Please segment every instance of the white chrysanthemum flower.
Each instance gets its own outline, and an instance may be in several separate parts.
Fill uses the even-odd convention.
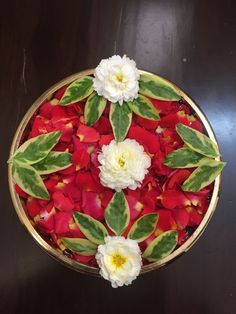
[[[93,81],[93,85],[94,89],[99,95],[104,97],[113,103],[119,102],[120,105],[122,105],[124,101],[133,101],[138,95],[139,86],[138,82],[139,78],[139,72],[136,67],[136,63],[125,55],[121,58],[119,55],[115,55],[107,59],[103,59],[96,68],[94,74],[95,77]]]
[[[96,255],[96,259],[98,264],[100,268],[100,275],[105,279],[110,281],[113,288],[131,284],[134,279],[139,275],[141,269],[142,263],[141,252],[139,247],[136,241],[130,239],[126,239],[121,236],[115,236],[113,237],[109,236],[105,238],[105,244],[98,246],[98,250]]]
[[[130,139],[126,139],[122,142],[115,143],[117,142],[115,140],[111,141],[109,145],[103,145],[102,152],[98,155],[98,159],[101,165],[99,166],[100,174],[99,174],[102,185],[110,188],[115,190],[119,192],[123,189],[128,188],[134,190],[139,187],[148,171],[151,164],[151,160],[149,156],[144,152],[144,148],[138,143],[134,140]]]

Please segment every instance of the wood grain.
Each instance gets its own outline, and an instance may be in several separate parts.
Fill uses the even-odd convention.
[[[1,65],[0,69],[1,131],[1,207],[0,304],[0,313],[6,314],[49,313],[127,313],[196,314],[234,314],[236,307],[236,240],[235,184],[236,172],[235,145],[236,139],[236,3],[231,0],[200,1],[196,0],[83,0],[54,1],[38,0],[9,0],[1,1],[0,18],[0,47]],[[45,89],[64,77],[77,71],[95,66],[101,58],[109,57],[114,54],[126,54],[135,59],[139,68],[154,71],[174,81],[190,94],[201,106],[208,116],[214,128],[220,144],[223,157],[228,163],[224,172],[221,199],[213,219],[206,231],[198,242],[187,254],[168,266],[139,278],[132,286],[120,289],[111,289],[108,283],[102,280],[81,275],[65,268],[49,257],[37,246],[21,225],[14,211],[8,190],[6,161],[8,157],[10,144],[18,123],[29,106]]]

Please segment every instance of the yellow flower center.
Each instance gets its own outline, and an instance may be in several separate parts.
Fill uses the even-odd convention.
[[[118,253],[117,253],[113,255],[112,258],[112,262],[115,266],[116,268],[120,268],[122,266],[126,263],[127,259],[126,257],[122,256]]]
[[[116,78],[118,82],[122,83],[124,78],[124,75],[121,73],[120,73],[116,75]]]
[[[125,163],[125,159],[123,155],[119,158],[118,163],[120,167],[124,167]]]

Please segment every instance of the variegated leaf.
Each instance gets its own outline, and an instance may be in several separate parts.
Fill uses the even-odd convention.
[[[110,112],[109,116],[110,122],[112,126],[114,136],[117,142],[120,142],[124,140],[131,124],[132,118],[132,112],[126,102],[121,106],[117,103],[115,104],[111,103],[110,108]]]
[[[94,93],[90,95],[86,102],[85,107],[84,115],[85,119],[85,124],[89,126],[93,125],[99,119],[103,112],[105,108],[107,102],[105,98],[101,96],[100,96],[96,93]]]
[[[183,183],[182,188],[184,191],[188,191],[197,192],[208,185],[213,182],[220,173],[224,167],[226,163],[214,160],[209,159],[207,162],[201,165],[191,174],[187,180]]]
[[[82,100],[89,96],[93,91],[93,78],[89,76],[84,76],[71,83],[67,88],[64,94],[59,103],[61,105],[69,105],[71,104]]]
[[[136,114],[147,119],[154,120],[158,120],[160,119],[159,114],[157,110],[153,105],[149,99],[144,96],[140,95],[138,95],[138,97],[131,102],[128,102],[128,104],[131,110]]]
[[[156,75],[152,74],[142,74],[140,75],[139,86],[139,93],[143,95],[148,96],[155,99],[164,100],[168,100],[177,101],[181,99],[179,92],[175,86],[162,78]]]
[[[143,241],[151,235],[154,231],[155,230],[158,219],[158,214],[156,213],[149,213],[151,214],[147,214],[139,218],[133,225],[130,230],[127,237],[138,242],[142,242]]]
[[[48,200],[49,198],[49,194],[40,176],[32,166],[25,164],[19,163],[14,161],[12,165],[12,174],[14,182],[24,191],[28,194],[36,198]]]
[[[150,243],[144,252],[142,256],[150,262],[153,262],[161,259],[169,255],[175,248],[177,244],[178,234],[178,232],[174,230],[170,231],[166,231],[161,234]]]
[[[61,238],[62,242],[65,246],[67,248],[74,252],[75,252],[83,256],[91,256],[96,254],[97,250],[97,245],[93,243],[86,239],[78,238],[67,238],[63,237],[65,238]]]
[[[71,154],[66,152],[60,152],[52,151],[42,160],[40,162],[33,165],[34,169],[41,175],[49,174],[61,170],[68,168],[71,164]]]
[[[55,131],[57,132],[52,132],[45,134],[40,135],[30,139],[23,143],[17,150],[11,159],[10,162],[13,160],[30,165],[37,163],[44,159],[55,145],[56,145],[61,135],[61,131]]]
[[[87,238],[87,239],[96,244],[103,244],[104,242],[104,238],[109,235],[106,229],[103,224],[90,216],[77,212],[74,213],[74,218],[76,223],[81,231]]]
[[[164,161],[164,164],[169,167],[174,168],[187,168],[196,167],[206,160],[208,160],[208,158],[187,147],[185,147],[174,151],[167,156]]]
[[[117,235],[121,235],[125,230],[129,223],[130,216],[130,212],[129,207],[127,201],[123,192],[116,192],[108,205],[105,210],[105,219],[107,224],[112,231]]]
[[[193,129],[180,123],[176,125],[176,130],[179,135],[186,144],[193,150],[203,155],[211,158],[215,158],[219,156],[219,151],[217,145],[208,137],[200,132]]]

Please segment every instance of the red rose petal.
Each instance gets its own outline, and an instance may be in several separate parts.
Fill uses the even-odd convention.
[[[79,172],[76,178],[76,183],[80,190],[83,191],[84,189],[84,191],[101,192],[101,185],[96,183],[92,176],[90,172],[83,172],[85,173]]]
[[[126,199],[128,203],[130,210],[130,219],[133,220],[137,219],[140,214],[142,209],[143,209],[143,204],[139,202],[136,198],[130,195],[126,195]]]
[[[157,223],[157,227],[155,233],[156,237],[157,236],[163,232],[165,231],[172,230],[176,230],[177,228],[176,222],[175,221],[172,215],[172,212],[167,210],[157,210],[158,215],[159,213],[159,218]]]
[[[101,137],[99,141],[99,146],[102,147],[104,145],[109,145],[109,144],[114,138],[113,134],[109,134],[107,135],[101,135]]]
[[[189,217],[189,221],[188,225],[192,227],[198,226],[201,222],[203,218],[202,215],[199,214],[198,211],[197,212],[194,208],[191,212],[190,210]]]
[[[54,206],[49,214],[46,209],[41,210],[40,215],[40,220],[37,221],[36,224],[39,229],[45,233],[47,233],[48,234],[53,232],[54,230],[54,219],[55,209]]]
[[[54,206],[58,209],[62,211],[70,212],[74,207],[74,204],[71,199],[67,197],[61,191],[57,191],[53,193],[52,196],[54,202]]]
[[[176,170],[172,172],[167,181],[164,187],[166,190],[170,190],[179,188],[182,183],[190,176],[191,172],[190,170],[184,169],[179,169],[181,170]]]
[[[30,217],[33,218],[37,215],[39,214],[42,209],[42,208],[39,203],[37,199],[30,197],[28,197],[26,204],[27,211]]]
[[[73,254],[73,255],[76,261],[77,261],[84,264],[88,264],[94,257],[95,256],[84,256],[74,253]]]
[[[65,190],[64,191],[67,196],[69,196],[70,199],[74,202],[79,202],[81,199],[81,192],[75,184],[71,183],[70,183],[65,186]]]
[[[189,221],[189,215],[188,211],[187,211],[184,209],[177,209],[173,212],[173,216],[177,224],[178,228],[178,229],[182,230],[188,225]]]
[[[185,230],[178,230],[178,245],[181,245],[187,240],[188,236]]]
[[[94,128],[86,126],[87,125],[80,124],[80,126],[78,128],[77,135],[79,138],[81,142],[91,143],[96,142],[98,141],[100,137],[99,134]]]
[[[71,213],[63,212],[57,212],[54,216],[55,223],[55,227],[54,230],[56,234],[64,234],[70,231],[69,224],[72,218],[72,214]]]
[[[51,112],[54,107],[54,105],[50,102],[52,101],[47,101],[43,104],[42,104],[39,111],[40,115],[48,119],[52,118],[51,117]]]
[[[57,91],[55,92],[54,97],[59,100],[62,98],[66,90],[67,86],[65,86],[63,87]]]
[[[102,117],[98,120],[97,125],[96,127],[94,124],[94,127],[99,134],[107,134],[111,132],[111,125],[109,119],[103,116],[100,116]]]
[[[79,170],[84,168],[87,167],[90,161],[90,156],[87,151],[88,150],[84,149],[81,148],[73,153],[72,158],[72,163],[76,166],[76,170]]]
[[[91,192],[83,191],[82,196],[82,208],[85,214],[86,214],[94,218],[95,219],[102,221],[104,218],[104,211],[101,206],[101,199],[100,199],[98,194],[93,192]]]
[[[154,130],[158,127],[159,123],[159,121],[155,121],[143,118],[143,117],[138,116],[137,119],[137,123],[142,127],[147,129]]]
[[[191,203],[187,197],[182,192],[175,190],[165,190],[160,197],[162,205],[166,208],[169,209],[173,209],[177,207],[185,207],[191,205]]]
[[[102,207],[106,208],[111,200],[114,194],[112,191],[108,189],[104,189],[104,190],[101,194],[100,196],[101,200]]]
[[[131,139],[134,139],[145,148],[147,148],[148,152],[152,154],[155,154],[158,150],[159,152],[160,148],[159,137],[142,128],[138,126],[134,127],[131,127],[128,133],[128,137]]]
[[[27,198],[28,196],[28,194],[21,189],[16,183],[15,186],[15,190],[18,195],[24,198]]]

